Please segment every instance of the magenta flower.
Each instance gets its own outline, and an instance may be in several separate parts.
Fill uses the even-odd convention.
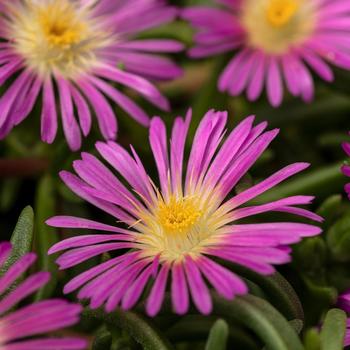
[[[183,314],[188,311],[190,294],[197,309],[204,314],[210,313],[212,308],[209,285],[225,298],[232,299],[236,295],[247,293],[247,287],[243,280],[218,262],[218,258],[243,265],[261,274],[271,274],[275,271],[273,265],[290,262],[290,244],[298,242],[304,237],[317,235],[321,232],[320,228],[308,224],[285,222],[259,223],[239,223],[240,219],[267,212],[286,212],[318,221],[322,220],[318,215],[297,206],[311,203],[313,196],[294,196],[261,205],[241,206],[284,180],[308,167],[307,163],[297,163],[286,167],[263,181],[236,195],[230,196],[231,191],[264,151],[277,134],[278,130],[264,131],[268,124],[262,123],[253,127],[254,117],[248,117],[233,130],[221,147],[219,146],[224,137],[227,118],[227,112],[215,112],[211,110],[203,118],[197,130],[187,164],[185,177],[183,181],[185,143],[191,117],[190,111],[184,120],[180,117],[175,120],[168,150],[166,128],[159,116],[152,119],[150,129],[150,142],[159,175],[159,187],[150,179],[135,150],[131,146],[131,154],[114,142],[97,142],[96,147],[101,156],[120,176],[115,175],[109,168],[91,154],[83,153],[81,159],[72,163],[77,175],[63,170],[60,175],[68,187],[79,196],[108,213],[118,221],[125,223],[126,228],[108,225],[81,218],[66,216],[53,217],[46,222],[51,226],[105,231],[109,233],[77,236],[58,243],[49,250],[51,254],[67,249],[56,261],[63,270],[106,252],[113,252],[112,258],[77,276],[65,286],[64,292],[69,293],[81,287],[78,298],[91,298],[90,307],[97,308],[104,304],[108,312],[119,306],[125,310],[135,306],[150,279],[154,282],[146,301],[146,312],[153,317],[161,309],[168,280],[170,285],[173,308],[176,313]],[[125,181],[131,186],[124,185]]]
[[[38,272],[28,277],[15,288],[11,290],[8,294],[3,295],[7,290],[22,274],[26,272],[36,259],[35,253],[28,253],[22,257],[8,269],[8,270],[0,279],[0,292],[2,296],[0,299],[0,322],[1,326],[0,341],[0,348],[3,350],[70,350],[87,349],[87,342],[79,338],[57,337],[36,337],[45,333],[56,331],[75,324],[79,321],[79,315],[81,311],[81,306],[59,299],[51,299],[32,303],[28,306],[24,306],[15,311],[12,310],[14,306],[45,285],[49,279],[49,273],[45,272]],[[0,245],[0,266],[2,266],[10,255],[12,248],[10,243],[3,241]]]
[[[342,309],[347,313],[349,314],[350,312],[350,289],[339,296],[338,299],[337,306]],[[347,327],[344,342],[344,346],[349,346],[350,344],[350,318],[348,318],[347,321]]]
[[[350,177],[350,166],[348,165],[343,165],[341,169],[344,175],[345,175],[348,177]],[[346,142],[345,141],[342,145],[345,152],[349,157],[350,155],[350,143]],[[344,188],[350,200],[350,183],[349,183],[345,185],[345,188]]]
[[[329,63],[348,70],[350,69],[350,42],[349,38],[350,24],[350,1],[341,0],[215,0],[223,6],[219,8],[209,7],[194,7],[185,9],[182,15],[184,19],[188,19],[198,31],[195,37],[195,47],[190,50],[190,56],[198,58],[210,56],[235,50],[235,54],[221,75],[218,85],[220,91],[227,92],[233,96],[239,95],[245,90],[249,100],[255,100],[260,96],[265,85],[270,103],[274,106],[279,106],[283,98],[283,80],[292,96],[299,96],[307,102],[312,100],[314,93],[314,84],[310,69],[323,79],[330,82],[334,79]]]
[[[91,129],[92,111],[96,116],[100,130],[105,139],[115,139],[117,134],[117,121],[109,100],[113,101],[144,126],[149,124],[149,117],[134,101],[113,86],[117,83],[132,89],[154,105],[163,110],[169,110],[168,101],[149,80],[160,80],[173,79],[181,74],[181,69],[168,59],[157,54],[182,51],[182,45],[174,40],[158,39],[136,39],[141,32],[172,20],[178,11],[161,0],[114,0],[47,0],[37,1],[15,0],[1,2],[0,45],[0,85],[10,80],[0,100],[0,138],[4,138],[12,129],[29,115],[37,100],[41,99],[41,132],[42,140],[52,144],[57,131],[57,114],[61,116],[64,134],[71,149],[76,151],[81,145],[81,132],[85,137]]]

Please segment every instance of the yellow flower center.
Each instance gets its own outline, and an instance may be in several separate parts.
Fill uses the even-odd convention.
[[[88,70],[97,64],[96,51],[106,46],[111,40],[110,35],[95,21],[91,17],[88,7],[78,7],[77,2],[70,0],[44,0],[40,1],[26,0],[21,5],[9,3],[9,33],[13,41],[14,48],[26,61],[28,66],[39,74],[45,76],[56,72],[68,78],[74,78],[80,73]]]
[[[159,205],[158,217],[159,221],[163,228],[166,234],[175,235],[183,234],[184,232],[189,231],[198,220],[201,215],[201,211],[197,207],[193,199],[189,198],[185,198],[177,199],[175,197],[171,197],[168,203],[161,202]]]
[[[269,22],[274,26],[279,27],[285,25],[295,14],[298,8],[298,2],[291,0],[270,0],[267,9],[266,15]]]
[[[216,235],[224,224],[231,221],[227,214],[219,212],[218,208],[221,202],[219,194],[211,192],[207,194],[203,189],[202,193],[195,193],[180,197],[172,194],[169,198],[165,199],[159,194],[158,198],[150,209],[140,209],[139,213],[135,216],[140,219],[132,226],[138,233],[135,239],[140,245],[146,256],[160,256],[161,260],[170,262],[180,260],[184,258],[186,254],[190,254],[194,257],[202,253],[208,245],[216,243]]]
[[[75,44],[81,41],[84,35],[84,31],[86,30],[86,24],[82,22],[74,16],[74,11],[71,9],[67,9],[70,11],[63,12],[64,8],[60,7],[52,8],[55,3],[44,8],[39,10],[39,21],[42,27],[42,31],[46,37],[48,44],[55,45],[63,49],[68,46]]]
[[[315,27],[317,10],[315,2],[308,0],[244,0],[239,15],[240,22],[246,31],[248,43],[251,47],[261,49],[268,54],[279,55],[288,52],[291,48],[304,42],[312,35]]]

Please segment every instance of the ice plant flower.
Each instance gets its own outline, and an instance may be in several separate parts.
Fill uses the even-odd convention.
[[[274,106],[279,106],[283,98],[283,81],[292,95],[300,97],[307,102],[312,100],[314,93],[314,84],[310,70],[326,81],[330,82],[334,79],[330,64],[349,70],[350,66],[350,42],[348,34],[350,30],[350,1],[342,0],[325,1],[321,0],[215,0],[221,7],[189,7],[183,11],[182,17],[190,21],[197,31],[195,38],[195,47],[190,50],[189,55],[196,58],[212,56],[221,53],[235,51],[234,55],[221,75],[218,84],[219,90],[234,96],[239,95],[245,90],[249,100],[256,100],[261,94],[265,85],[270,103]]]
[[[342,309],[349,315],[350,315],[350,290],[348,290],[340,295],[338,298],[337,306]],[[350,344],[350,318],[348,318],[347,321],[347,325],[344,342],[344,346],[349,346]]]
[[[14,126],[20,123],[29,115],[37,100],[41,100],[41,135],[43,142],[52,143],[56,134],[59,114],[62,120],[64,134],[71,149],[76,150],[81,147],[81,132],[85,137],[89,132],[91,127],[92,111],[96,116],[100,130],[105,139],[115,139],[117,132],[117,122],[110,101],[118,105],[141,124],[149,126],[149,117],[132,99],[115,87],[115,83],[122,85],[135,91],[151,103],[163,110],[169,110],[168,101],[150,81],[172,79],[181,74],[180,68],[167,58],[160,56],[161,53],[177,52],[182,49],[182,45],[174,40],[158,39],[142,39],[137,38],[141,32],[172,20],[178,11],[161,0],[113,0],[16,0],[0,2],[1,21],[0,26],[0,84],[7,82],[0,100],[0,138],[4,138]]]
[[[211,313],[212,306],[209,285],[225,298],[231,299],[236,295],[247,293],[247,287],[243,280],[217,261],[221,259],[243,265],[262,274],[274,273],[274,264],[283,264],[290,261],[290,244],[298,242],[304,237],[320,234],[320,228],[309,224],[287,222],[243,223],[238,220],[269,211],[285,212],[317,220],[322,219],[308,210],[297,206],[311,203],[313,196],[293,196],[261,205],[241,206],[294,174],[308,167],[307,163],[297,163],[286,167],[263,181],[236,195],[230,195],[231,191],[264,151],[277,134],[278,130],[265,131],[266,122],[253,127],[254,117],[248,117],[235,128],[222,145],[228,113],[210,110],[203,118],[196,132],[183,180],[185,143],[191,117],[190,111],[184,120],[180,117],[175,119],[168,150],[166,128],[159,116],[152,119],[150,129],[149,138],[159,176],[158,184],[150,179],[136,151],[131,146],[131,154],[113,141],[96,143],[96,148],[102,157],[119,175],[115,174],[93,155],[86,153],[72,164],[77,175],[63,170],[60,175],[67,186],[79,196],[111,215],[120,222],[125,223],[125,227],[102,224],[88,219],[66,216],[53,217],[46,222],[51,226],[71,228],[99,230],[108,233],[77,236],[59,242],[50,249],[50,254],[66,250],[56,261],[63,270],[106,252],[112,252],[112,258],[90,269],[74,278],[65,287],[64,292],[69,293],[81,287],[78,298],[91,298],[90,307],[95,308],[105,304],[106,311],[111,311],[120,305],[123,309],[131,309],[139,299],[149,280],[154,282],[147,299],[146,312],[153,317],[160,310],[169,280],[173,310],[180,315],[186,313],[189,307],[189,295],[199,311],[204,314]]]
[[[344,175],[345,175],[348,177],[350,177],[350,166],[346,164],[347,165],[343,165],[341,169]],[[348,142],[344,142],[342,145],[343,148],[345,152],[349,157],[350,155],[350,143]],[[349,183],[345,185],[345,188],[344,188],[350,200],[350,183]]]
[[[44,333],[55,332],[63,328],[76,324],[79,320],[81,309],[80,305],[70,303],[62,299],[51,299],[35,302],[27,306],[23,306],[13,312],[13,308],[20,302],[44,286],[49,280],[49,273],[45,272],[40,272],[33,274],[20,283],[14,288],[10,292],[6,293],[8,289],[22,274],[26,272],[35,261],[37,256],[33,253],[27,253],[16,261],[0,278],[0,349],[5,350],[78,350],[87,348],[87,343],[83,339],[68,337],[64,337],[42,336]],[[0,266],[3,266],[9,256],[10,256],[12,248],[10,242],[0,242]]]

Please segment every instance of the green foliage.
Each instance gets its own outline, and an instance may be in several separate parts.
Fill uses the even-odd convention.
[[[151,321],[134,312],[125,312],[121,310],[118,310],[110,314],[107,314],[100,310],[92,310],[86,309],[83,314],[84,317],[98,319],[103,321],[111,327],[117,327],[127,332],[146,350],[169,350],[173,348],[167,340],[155,326],[153,326]]]
[[[296,331],[281,314],[266,301],[257,297],[249,295],[242,297],[237,297],[231,302],[224,300],[216,295],[214,295],[214,313],[224,317],[229,321],[233,319],[239,321],[254,332],[266,345],[268,350],[302,350],[303,347]]]
[[[327,236],[327,242],[330,249],[332,253],[334,258],[339,261],[350,261],[350,216],[345,216],[336,222],[329,230]]]
[[[346,325],[346,316],[345,312],[339,309],[332,309],[327,312],[326,317],[324,321],[320,335],[321,343],[321,350],[339,350],[343,349],[343,345],[345,333]]]
[[[11,237],[12,249],[11,255],[9,257],[2,268],[2,272],[7,271],[9,267],[15,263],[18,259],[27,253],[31,251],[33,238],[33,227],[34,213],[32,208],[28,206],[29,207],[24,208],[19,217],[16,225]]]
[[[208,339],[206,345],[205,350],[225,350],[229,331],[227,323],[224,320],[220,319],[215,322],[215,323],[212,327],[209,333]]]
[[[321,348],[321,342],[320,335],[319,331],[315,328],[310,328],[306,333],[304,339],[304,344],[305,350],[320,350]]]

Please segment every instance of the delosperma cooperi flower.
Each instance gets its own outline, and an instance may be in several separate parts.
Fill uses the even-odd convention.
[[[203,118],[196,132],[185,171],[184,152],[186,139],[191,117],[190,111],[184,120],[180,116],[175,120],[168,149],[166,126],[158,116],[152,119],[149,134],[149,138],[159,175],[159,182],[152,181],[133,147],[130,153],[115,142],[98,142],[95,147],[104,160],[116,171],[117,175],[93,155],[86,153],[72,164],[77,175],[65,171],[61,171],[61,177],[67,186],[80,197],[113,216],[119,223],[113,226],[86,219],[68,216],[57,216],[46,221],[50,226],[103,231],[107,233],[76,236],[59,242],[50,249],[49,254],[67,250],[56,261],[63,270],[107,252],[112,254],[111,259],[99,264],[74,278],[65,287],[64,292],[68,293],[79,289],[78,298],[91,300],[90,307],[95,308],[105,305],[106,311],[112,311],[118,306],[124,309],[130,309],[137,303],[148,282],[154,282],[146,301],[146,312],[152,316],[158,313],[163,302],[167,284],[169,280],[173,309],[177,314],[187,313],[190,303],[190,295],[198,310],[204,314],[211,313],[212,307],[209,285],[227,300],[248,292],[247,286],[241,278],[218,262],[217,258],[242,265],[264,275],[272,274],[275,270],[273,265],[290,262],[290,244],[298,242],[304,237],[317,235],[321,232],[320,228],[309,224],[286,222],[240,223],[240,219],[267,212],[286,212],[318,221],[322,220],[319,216],[299,206],[310,203],[314,197],[298,195],[259,205],[241,206],[293,175],[308,167],[307,163],[292,164],[236,195],[229,194],[277,135],[279,130],[265,131],[267,122],[253,126],[254,117],[248,117],[233,130],[221,146],[226,130],[227,113],[210,110]]]
[[[245,91],[249,100],[256,100],[261,94],[265,85],[269,102],[274,106],[279,106],[283,98],[284,82],[287,89],[292,95],[297,96],[308,102],[313,99],[314,91],[314,83],[310,70],[324,80],[330,82],[334,79],[330,64],[349,70],[350,66],[350,42],[349,38],[350,24],[350,3],[344,0],[212,0],[221,7],[190,7],[183,10],[182,17],[191,22],[197,31],[194,39],[195,45],[189,52],[191,57],[201,58],[234,51],[234,56],[227,65],[220,77],[218,85],[219,90],[227,92],[235,97]]]
[[[112,105],[112,101],[140,123],[149,126],[149,116],[132,99],[115,87],[115,83],[128,87],[162,110],[169,110],[169,105],[167,100],[150,81],[173,79],[181,74],[181,69],[167,58],[159,56],[160,53],[178,52],[182,50],[182,44],[174,40],[160,39],[139,39],[138,35],[144,31],[170,21],[176,16],[177,10],[161,0],[131,0],[127,1],[93,0],[45,0],[41,1],[16,0],[0,2],[1,21],[0,26],[0,84],[8,83],[0,99],[0,138],[4,138],[11,130],[28,116],[37,101],[41,100],[41,135],[43,142],[52,143],[55,138],[58,127],[58,114],[61,118],[64,134],[71,149],[76,150],[81,147],[82,135],[87,136],[90,132],[92,121],[92,113],[96,116],[101,133],[105,139],[115,139],[117,135],[117,121]]]
[[[47,283],[50,277],[49,273],[45,272],[38,272],[31,275],[21,282],[7,293],[8,288],[24,273],[25,273],[36,260],[36,255],[33,253],[27,253],[16,261],[0,278],[0,349],[6,350],[78,350],[87,348],[87,343],[84,339],[62,336],[45,335],[45,333],[55,332],[65,327],[71,326],[79,322],[81,306],[66,301],[62,299],[51,299],[34,302],[26,306],[22,306],[16,310],[12,310],[16,305],[37,291]],[[11,253],[12,247],[9,242],[0,242],[0,266],[2,267]]]

